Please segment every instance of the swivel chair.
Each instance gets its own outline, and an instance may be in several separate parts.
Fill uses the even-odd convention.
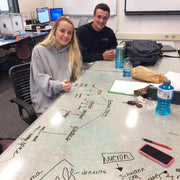
[[[19,114],[22,120],[23,120],[27,123],[30,124],[36,120],[37,116],[32,106],[32,103],[30,93],[30,62],[26,63],[24,63],[22,64],[16,65],[10,68],[9,73],[10,80],[13,86],[16,97],[10,100],[11,103],[16,103],[18,106]]]
[[[87,24],[87,23],[89,19],[89,17],[81,17],[79,21],[78,26],[79,27],[85,24]]]
[[[30,61],[32,51],[33,45],[33,43],[31,37],[26,37],[26,38],[19,40],[15,47],[17,59],[18,64],[20,63],[24,63]]]
[[[3,56],[0,60],[1,69],[5,70],[9,70],[10,68],[11,67],[17,64],[25,63],[30,61],[31,57],[32,50],[34,46],[33,45],[32,38],[30,37],[26,37],[22,39],[21,39],[12,45],[10,46],[15,49],[15,52],[12,52],[7,55]]]
[[[7,138],[0,138],[0,154],[6,150],[13,142],[15,139]]]

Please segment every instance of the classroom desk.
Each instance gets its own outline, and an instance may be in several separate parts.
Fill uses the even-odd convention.
[[[30,37],[34,40],[36,38],[47,35],[49,33],[47,32],[42,32],[39,34],[36,32],[25,32],[25,34],[19,35],[19,39],[24,39],[22,38]],[[19,42],[15,39],[6,39],[0,38],[0,48],[3,48],[3,46],[11,45],[16,43]]]
[[[131,96],[109,93],[107,92],[114,80],[122,78],[122,72],[114,69],[114,61],[101,62],[96,63],[88,70],[74,83],[71,91],[58,98],[46,112],[42,115],[12,144],[0,157],[0,179],[23,180],[47,180],[51,179],[62,180],[136,180],[140,179],[145,180],[151,179],[160,180],[176,180],[180,178],[180,125],[179,121],[180,113],[180,106],[172,104],[171,107],[172,113],[168,116],[160,116],[155,113],[156,101],[149,101],[140,108],[123,103],[129,100],[134,100],[135,96]],[[175,161],[167,168],[155,162],[140,154],[138,150],[145,142],[140,138],[147,138],[166,145],[174,149],[170,150],[154,145],[153,146],[175,157]],[[164,58],[160,63],[165,63],[168,70],[171,60],[167,61]],[[175,62],[173,67],[180,66],[180,59]],[[158,63],[157,66],[152,67],[164,71]],[[176,72],[180,72],[178,67]]]
[[[48,25],[50,26],[46,26],[45,28],[41,28],[41,32],[50,32],[52,28],[52,25]],[[36,32],[38,30],[34,29],[32,30],[26,29],[26,32]]]

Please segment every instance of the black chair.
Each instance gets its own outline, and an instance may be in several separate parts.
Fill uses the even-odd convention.
[[[12,52],[5,56],[0,59],[0,65],[2,66],[1,69],[8,70],[13,66],[19,64],[23,63],[30,62],[31,58],[32,48],[33,50],[34,45],[31,37],[26,37],[24,38],[19,40],[11,46],[15,49],[15,52]]]
[[[32,106],[32,103],[30,95],[30,62],[27,63],[16,65],[10,68],[9,72],[9,76],[13,86],[16,95],[17,96],[9,101],[12,103],[16,103],[18,106],[19,112],[21,119],[25,121],[26,123],[30,124],[36,120],[37,116]]]
[[[79,27],[83,25],[88,23],[89,17],[81,17],[79,21],[78,26]]]
[[[0,154],[6,150],[14,141],[16,139],[8,138],[0,138]]]
[[[32,48],[33,50],[33,44],[32,39],[31,37],[27,37],[18,41],[15,47],[17,60],[17,63],[22,63],[29,62],[31,58]]]

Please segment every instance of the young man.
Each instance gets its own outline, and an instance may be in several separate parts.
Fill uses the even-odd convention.
[[[113,60],[115,57],[115,49],[117,44],[117,40],[114,33],[110,28],[106,26],[107,21],[110,15],[110,9],[106,4],[102,3],[100,3],[95,7],[94,12],[93,18],[93,22],[84,25],[78,28],[76,33],[78,38],[80,48],[82,56],[83,62],[93,62],[99,60]]]

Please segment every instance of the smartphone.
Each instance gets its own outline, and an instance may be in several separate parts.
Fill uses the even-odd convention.
[[[168,167],[174,160],[174,157],[154,147],[148,144],[144,144],[138,151],[149,158],[159,163],[164,166]]]

